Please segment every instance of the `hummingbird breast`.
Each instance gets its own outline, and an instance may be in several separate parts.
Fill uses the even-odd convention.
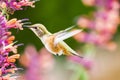
[[[48,37],[48,39],[47,37],[45,41],[47,44],[48,49],[49,47],[49,51],[54,53],[55,54],[59,54],[57,55],[61,54],[62,51],[62,55],[63,54],[69,55],[70,53],[65,47],[65,46],[60,43],[62,42],[60,42],[56,44],[54,44],[55,37],[56,36],[52,35]]]

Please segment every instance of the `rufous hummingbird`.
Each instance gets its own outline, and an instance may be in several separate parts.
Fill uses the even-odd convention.
[[[76,34],[77,34],[83,30],[81,29],[77,29],[69,31],[67,31],[73,28],[71,27],[66,29],[53,34],[48,31],[44,25],[40,24],[36,24],[29,26],[29,27],[36,35],[42,42],[47,50],[51,53],[53,53],[55,55],[63,55],[61,54],[68,55],[74,55],[78,56],[82,58],[82,56],[81,56],[75,51],[66,44],[63,40],[64,40],[75,35]]]

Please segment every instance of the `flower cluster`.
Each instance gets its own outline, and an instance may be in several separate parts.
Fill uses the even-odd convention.
[[[50,74],[48,73],[51,73],[50,75],[51,75],[54,69],[55,63],[53,55],[48,52],[45,48],[43,48],[39,51],[36,50],[34,46],[28,45],[30,46],[27,46],[23,54],[24,55],[21,55],[20,61],[23,66],[27,68],[26,73],[24,77],[25,77],[25,80],[46,80],[50,79],[48,80],[54,80],[50,78],[53,77],[48,75]]]
[[[17,10],[23,10],[22,6],[23,7],[28,6],[34,7],[34,5],[32,5],[36,2],[35,1],[25,0],[1,0],[0,2],[1,8],[0,6],[1,11],[2,9],[10,13],[12,13]]]
[[[9,12],[11,15],[14,11],[18,10],[22,10],[22,7],[25,6],[29,6],[34,7],[33,5],[34,1],[24,0],[0,0],[0,80],[10,80],[10,74],[8,73],[14,73],[17,69],[14,63],[15,63],[16,59],[18,59],[20,55],[18,54],[17,53],[17,47],[22,45],[23,44],[19,44],[15,45],[15,43],[18,41],[14,42],[15,38],[16,37],[11,34],[13,33],[8,30],[12,28],[23,30],[22,26],[27,23],[23,23],[23,22],[28,20],[29,19],[16,20],[18,19],[14,18],[10,20],[8,19],[9,15]],[[14,53],[12,56],[11,52]]]
[[[80,17],[77,23],[79,26],[80,27],[84,28],[88,30],[88,32],[83,32],[73,37],[77,40],[81,42],[90,43],[101,46],[103,47],[104,45],[107,49],[111,49],[110,50],[115,48],[116,47],[115,43],[111,41],[112,38],[116,31],[117,27],[119,23],[119,4],[117,0],[82,0],[84,4],[91,6],[95,6],[97,8],[95,13],[94,11],[93,14],[93,18],[91,19],[86,16],[84,16]],[[111,46],[113,47],[110,47]]]

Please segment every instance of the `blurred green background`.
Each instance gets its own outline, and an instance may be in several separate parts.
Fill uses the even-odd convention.
[[[36,8],[26,7],[25,8],[24,10],[15,12],[15,14],[10,17],[13,18],[19,18],[17,19],[29,18],[29,21],[33,23],[31,24],[40,23],[41,23],[45,25],[49,31],[53,33],[64,29],[69,27],[77,23],[76,22],[76,21],[79,16],[83,14],[86,15],[84,14],[89,14],[91,10],[92,12],[93,10],[93,8],[88,7],[84,6],[80,0],[49,0],[51,1],[47,0],[41,0],[35,3]],[[44,46],[43,45],[39,39],[35,36],[33,32],[28,29],[25,29],[22,31],[13,30],[15,37],[16,35],[16,40],[20,41],[18,42],[20,43],[24,43],[25,46],[19,47],[19,49],[18,49],[20,52],[23,51],[24,47],[29,44],[34,44],[37,48],[38,49],[39,49]],[[77,42],[74,39],[70,38],[71,39],[67,39],[66,42],[73,48],[79,47],[75,45],[77,44],[81,44]]]

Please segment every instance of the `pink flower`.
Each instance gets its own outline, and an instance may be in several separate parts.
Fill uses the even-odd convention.
[[[73,62],[76,63],[77,63],[81,65],[87,69],[91,69],[91,68],[93,64],[94,63],[90,60],[86,58],[84,59],[79,58],[81,57],[75,56],[68,56],[68,60]]]
[[[13,28],[21,30],[23,30],[23,25],[26,25],[30,23],[28,22],[24,22],[27,21],[28,21],[28,19],[16,20],[18,19],[14,18],[10,20],[9,19],[9,13],[11,14],[15,13],[13,12],[17,10],[22,10],[23,8],[21,7],[25,6],[29,6],[34,7],[33,3],[36,1],[22,0],[1,0],[0,3],[0,80],[13,80],[13,77],[10,76],[15,73],[16,69],[17,71],[18,69],[15,65],[16,58],[17,60],[20,56],[21,55],[17,54],[17,47],[23,45],[21,44],[17,44],[17,46],[15,41],[14,43],[15,38],[9,30],[9,29]],[[9,56],[10,51],[11,53],[12,51],[13,55]],[[16,77],[18,76],[14,77],[14,80]]]
[[[34,5],[32,5],[36,2],[33,0],[34,1],[26,0],[4,0],[0,1],[0,3],[2,8],[5,8],[10,11],[8,12],[12,14],[14,13],[14,11],[18,10],[22,10],[23,8],[21,7],[27,6],[34,7]]]
[[[54,65],[54,60],[52,54],[51,54],[44,48],[42,48],[38,53],[36,50],[34,46],[27,46],[25,50],[23,55],[21,56],[20,60],[21,64],[27,68],[27,70],[25,76],[26,80],[48,80],[46,79],[47,77],[48,76],[44,77],[45,75],[43,74],[45,74],[53,69]]]
[[[85,28],[85,29],[89,31],[87,32],[83,32],[74,36],[75,39],[80,42],[93,44],[96,45],[106,48],[104,47],[108,47],[108,48],[106,49],[112,50],[114,50],[109,47],[108,46],[110,42],[111,43],[113,42],[111,41],[113,37],[113,36],[116,32],[119,22],[119,4],[117,0],[84,0],[83,2],[86,4],[91,4],[91,2],[93,3],[94,1],[94,5],[92,4],[94,6],[96,7],[96,11],[93,14],[93,18],[89,19],[88,17],[83,16],[79,18],[77,23],[79,27]],[[113,46],[115,50],[115,45],[111,45],[111,47]]]

